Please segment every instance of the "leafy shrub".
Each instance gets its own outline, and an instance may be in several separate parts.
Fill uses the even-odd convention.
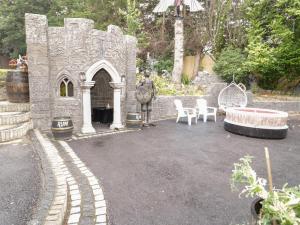
[[[285,78],[291,80],[300,77],[300,39],[299,0],[278,0],[270,1],[265,0],[261,1],[245,1],[245,18],[247,22],[247,31],[248,43],[246,48],[247,54],[247,67],[251,73],[257,77],[259,86],[266,89],[279,89],[280,79]]]
[[[160,59],[155,63],[154,68],[157,72],[158,74],[162,74],[164,69],[165,70],[168,71],[170,74],[173,68],[173,60],[170,58],[162,58]]]
[[[151,78],[154,82],[154,83],[156,90],[156,95],[162,95],[173,96],[178,95],[176,96],[190,95],[194,96],[192,95],[198,96],[203,94],[202,90],[200,90],[198,86],[192,85],[185,85],[183,84],[179,85],[172,82],[170,77],[164,77],[157,75],[152,75]],[[137,76],[137,83],[143,79],[143,75],[139,74]]]
[[[251,168],[252,158],[254,158],[250,156],[246,156],[240,159],[238,163],[234,163],[234,168],[232,172],[231,181],[231,185],[233,190],[237,189],[237,187],[241,185],[244,186],[243,190],[241,191],[240,196],[244,194],[247,197],[258,197],[263,199],[261,212],[259,222],[258,224],[263,225],[268,225],[273,223],[271,222],[277,220],[276,224],[287,225],[295,225],[300,223],[300,186],[297,186],[289,188],[286,183],[281,189],[272,188],[272,193],[266,189],[267,181],[266,179],[258,177],[255,171]]]
[[[191,84],[191,80],[189,76],[185,74],[182,74],[182,76],[181,80],[182,84],[187,85]]]
[[[236,83],[237,82],[248,83],[248,71],[244,64],[246,61],[246,57],[239,48],[228,47],[223,49],[214,66],[214,71],[219,75],[227,82],[231,82],[234,75]]]
[[[8,70],[4,69],[0,69],[0,80],[5,80],[6,78],[6,77]]]

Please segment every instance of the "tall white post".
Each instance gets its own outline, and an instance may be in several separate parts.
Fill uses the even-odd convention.
[[[121,120],[121,90],[125,84],[121,83],[110,82],[111,87],[114,88],[114,100],[113,117],[113,122],[111,126],[109,127],[112,129],[119,129],[124,127]]]
[[[91,116],[91,104],[90,89],[94,86],[95,82],[96,81],[85,81],[87,82],[83,82],[81,86],[82,88],[83,94],[82,98],[83,98],[82,104],[83,102],[83,125],[81,131],[83,133],[94,133],[96,132],[92,125]]]

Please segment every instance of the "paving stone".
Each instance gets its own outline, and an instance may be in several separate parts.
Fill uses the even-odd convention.
[[[74,200],[76,201],[72,201],[71,204],[72,207],[79,206],[80,206],[81,202],[81,200]]]
[[[96,217],[96,222],[98,222],[102,223],[106,222],[106,216],[105,215],[101,215]]]
[[[95,195],[95,201],[104,200],[104,196],[102,195]]]
[[[96,215],[106,215],[106,207],[101,207],[103,208],[96,208],[96,209],[95,212],[96,210]]]
[[[78,223],[80,218],[80,214],[79,213],[77,214],[71,214],[68,219],[68,224],[77,223]]]
[[[90,179],[85,175],[88,173],[93,174],[88,170],[75,154],[70,153],[73,149],[68,149],[71,151],[66,151],[65,148],[69,148],[65,144],[59,143],[55,143],[55,145],[59,151],[60,155],[64,159],[67,166],[73,178],[68,180],[68,181],[72,203],[71,201],[72,208],[70,213],[72,214],[78,211],[80,206],[80,213],[81,215],[78,224],[83,225],[94,225],[96,219],[95,202],[94,198],[95,198],[92,187],[90,184],[90,180],[96,185],[95,187],[99,188],[96,192],[97,194],[101,194],[99,186],[97,180],[93,175]],[[100,216],[100,212],[104,213],[106,211],[102,209],[97,211]],[[103,199],[103,192],[102,195],[98,195],[98,199]],[[82,167],[79,168],[77,164]]]
[[[95,204],[95,208],[104,207],[106,206],[106,204],[104,200],[100,201],[96,201]]]
[[[103,193],[101,189],[96,189],[94,190],[93,191],[94,195],[102,195],[103,197]]]
[[[80,207],[72,207],[70,211],[70,214],[80,213]]]

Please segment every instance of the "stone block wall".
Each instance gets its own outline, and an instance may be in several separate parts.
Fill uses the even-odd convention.
[[[154,120],[160,120],[164,119],[173,118],[177,116],[177,112],[174,104],[174,100],[176,99],[180,99],[183,103],[183,107],[193,107],[193,109],[196,105],[196,100],[200,98],[207,98],[207,96],[157,96],[156,100],[153,101],[152,106],[152,110],[151,119]],[[209,99],[208,102],[209,104]]]
[[[27,51],[29,59],[29,63],[28,67],[29,71],[30,100],[32,116],[34,127],[44,130],[50,129],[52,119],[57,116],[71,116],[73,121],[75,130],[79,131],[83,123],[83,109],[80,73],[85,72],[95,64],[100,61],[104,60],[110,63],[115,69],[126,85],[121,94],[121,117],[124,122],[128,111],[134,111],[136,108],[136,101],[134,95],[135,88],[136,54],[136,38],[123,34],[119,27],[112,25],[108,27],[107,31],[95,30],[93,20],[78,18],[66,18],[64,21],[64,27],[49,27],[46,16],[34,14],[26,14],[25,18]],[[70,97],[60,97],[59,84],[63,78],[67,78],[73,83],[74,89],[74,96]]]
[[[197,99],[202,98],[207,100],[209,106],[218,107],[214,105],[215,101],[215,96],[206,95],[204,96],[157,96],[157,99],[153,101],[152,105],[152,109],[151,120],[160,120],[164,119],[173,118],[177,116],[177,112],[174,103],[174,99],[180,99],[182,102],[184,107],[195,107]],[[247,92],[249,101],[248,107],[262,108],[269,109],[278,110],[288,112],[300,112],[300,102],[294,101],[269,102],[258,102],[252,101],[251,95]]]
[[[257,102],[259,101],[254,101],[248,106],[250,107],[261,108],[277,110],[281,111],[290,112],[300,112],[300,102],[298,101],[279,101],[273,102],[263,101]]]

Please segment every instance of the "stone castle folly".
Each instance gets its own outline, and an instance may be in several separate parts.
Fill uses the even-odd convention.
[[[59,116],[70,116],[73,121],[75,132],[91,133],[96,132],[92,125],[91,113],[93,107],[104,107],[110,105],[113,109],[113,120],[111,128],[122,128],[124,123],[127,112],[136,111],[135,89],[136,75],[135,77],[136,65],[136,46],[137,42],[135,37],[124,35],[119,27],[111,25],[104,31],[94,29],[94,22],[88,19],[74,18],[66,18],[64,21],[64,27],[48,27],[48,22],[46,16],[34,14],[26,14],[25,17],[29,80],[30,94],[30,103],[32,120],[35,128],[46,130],[50,129],[52,118]]]

